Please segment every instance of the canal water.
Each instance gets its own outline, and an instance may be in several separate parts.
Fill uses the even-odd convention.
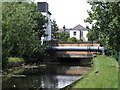
[[[65,62],[59,63],[61,62],[46,62],[48,63],[43,63],[41,66],[37,68],[33,68],[29,70],[26,70],[24,74],[26,76],[22,77],[15,77],[7,78],[3,78],[2,86],[3,90],[6,88],[11,89],[22,90],[26,90],[30,89],[39,90],[42,88],[55,88],[57,89],[62,88],[69,85],[82,77],[82,75],[86,73],[90,70],[90,66],[88,66],[80,65],[80,62],[73,62],[71,63]]]

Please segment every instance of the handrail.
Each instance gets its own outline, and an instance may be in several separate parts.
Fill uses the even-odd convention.
[[[104,47],[98,46],[55,46],[47,48],[47,49],[51,50],[64,51],[102,51],[102,54],[105,55],[104,51]]]

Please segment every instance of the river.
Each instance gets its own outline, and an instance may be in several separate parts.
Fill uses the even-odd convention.
[[[65,86],[69,85],[82,77],[82,75],[86,73],[91,69],[90,66],[82,65],[81,66],[80,62],[46,62],[48,63],[44,63],[38,68],[34,68],[29,70],[25,72],[25,77],[15,77],[7,78],[3,78],[2,87],[4,89],[6,88],[20,90],[26,90],[31,89],[38,90],[42,88],[56,88],[56,89],[65,87]]]

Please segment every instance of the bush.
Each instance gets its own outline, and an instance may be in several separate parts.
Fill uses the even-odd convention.
[[[83,42],[83,40],[81,39],[79,40],[77,41],[79,42]]]
[[[15,58],[11,57],[7,59],[9,60],[8,61],[9,63],[16,62],[23,62],[24,60],[25,59],[21,58],[13,57]]]
[[[74,37],[70,38],[68,38],[68,42],[78,42],[78,40]]]
[[[80,38],[79,40],[74,37],[70,38],[68,38],[68,42],[83,42],[82,38],[81,40]]]
[[[22,64],[24,61],[24,59],[22,58],[15,57],[12,57],[8,58],[8,62],[7,60],[8,64],[7,66],[9,67],[12,67],[22,65]]]
[[[60,32],[58,35],[58,42],[66,42],[67,41],[69,37],[69,33],[67,32]]]

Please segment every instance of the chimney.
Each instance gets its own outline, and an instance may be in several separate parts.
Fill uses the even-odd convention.
[[[46,2],[37,2],[38,7],[38,11],[43,12],[48,12],[48,3]]]

